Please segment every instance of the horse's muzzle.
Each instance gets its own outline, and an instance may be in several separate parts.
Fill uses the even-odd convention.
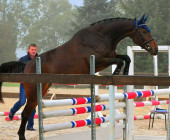
[[[158,47],[155,47],[153,50],[153,48],[149,51],[151,55],[157,55],[158,53]]]

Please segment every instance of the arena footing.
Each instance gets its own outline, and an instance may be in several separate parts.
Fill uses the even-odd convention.
[[[139,135],[135,135],[134,138],[134,140],[166,140],[166,136],[147,136]]]

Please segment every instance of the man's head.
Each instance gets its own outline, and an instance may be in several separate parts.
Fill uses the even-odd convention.
[[[34,58],[37,52],[37,48],[36,44],[30,44],[28,50],[29,54],[31,58]]]

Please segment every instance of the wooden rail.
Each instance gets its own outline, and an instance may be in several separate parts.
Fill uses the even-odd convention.
[[[89,95],[83,94],[79,95],[75,94],[56,94],[53,99],[64,99],[77,98],[90,97],[90,93]],[[2,92],[3,96],[3,98],[19,98],[19,93],[15,92],[14,93],[10,92]],[[51,99],[52,93],[49,93],[49,94],[43,97],[43,99]]]
[[[170,77],[166,76],[119,76],[101,76],[91,75],[87,75],[81,74],[83,75],[63,74],[20,74],[0,74],[0,82],[16,82],[35,83],[51,83],[70,84],[98,84],[117,85],[143,85],[162,86],[170,86]]]

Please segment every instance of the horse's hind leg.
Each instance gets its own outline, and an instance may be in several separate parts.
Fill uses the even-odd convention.
[[[36,100],[32,101],[31,100],[27,100],[26,106],[25,107],[21,115],[22,118],[20,127],[18,132],[19,138],[19,140],[26,140],[25,137],[25,130],[26,124],[33,111],[37,105],[37,101]]]

